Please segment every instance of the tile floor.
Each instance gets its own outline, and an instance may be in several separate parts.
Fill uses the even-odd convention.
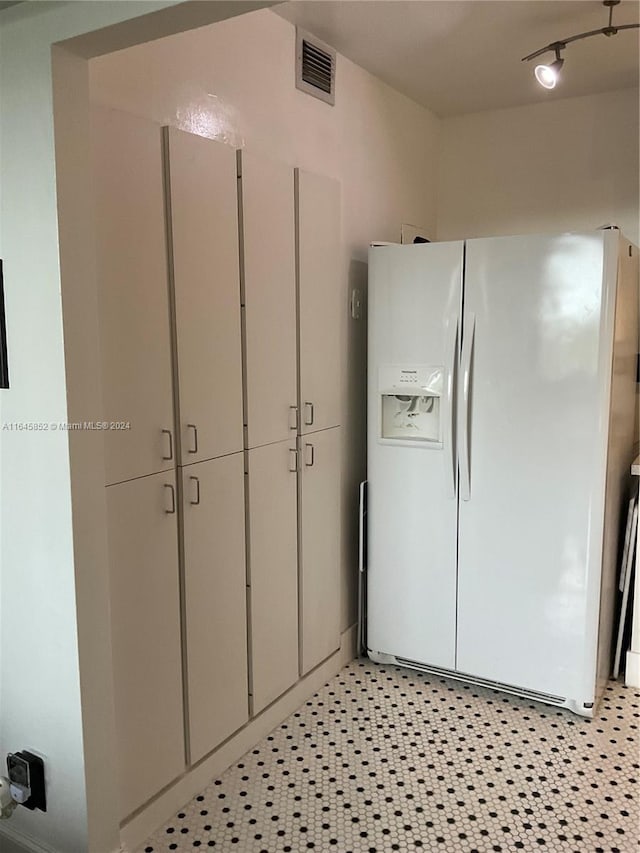
[[[441,851],[445,853],[484,853],[490,851],[559,851],[625,853],[639,850],[639,752],[640,692],[611,682],[594,721],[588,721],[564,711],[492,691],[365,660],[354,661],[257,746],[210,785],[139,849],[147,853],[204,850],[245,853],[388,853],[392,851]]]

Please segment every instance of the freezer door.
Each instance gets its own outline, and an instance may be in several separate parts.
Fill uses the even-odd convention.
[[[457,478],[454,426],[454,403],[463,258],[463,243],[452,243],[373,247],[370,252],[369,282],[368,409],[368,648],[373,651],[441,667],[453,668],[455,651]]]
[[[592,605],[599,588],[598,509],[601,505],[604,465],[602,431],[607,429],[608,406],[605,375],[610,366],[610,319],[602,307],[607,295],[603,286],[604,233],[533,236],[472,240],[467,242],[459,413],[460,477],[457,667],[459,671],[563,698],[588,697],[594,688],[586,658],[596,645],[597,611]]]

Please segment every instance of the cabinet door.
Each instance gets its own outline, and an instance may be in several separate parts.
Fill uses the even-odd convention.
[[[183,481],[185,600],[190,746],[191,763],[198,761],[248,720],[248,696],[244,490],[244,455],[240,453],[180,469]]]
[[[301,652],[301,674],[304,675],[338,648],[340,643],[340,479],[341,429],[337,427],[300,438],[301,489],[300,512],[300,564]]]
[[[280,695],[298,679],[298,605],[296,455],[295,440],[282,442],[251,450],[248,455],[249,519],[250,609],[253,712],[257,713]]]
[[[103,411],[94,417],[129,424],[128,428],[104,431],[106,484],[112,484],[173,467],[173,407],[170,320],[164,207],[161,129],[149,121],[116,111],[96,108],[92,115],[93,170],[96,205],[96,248],[98,288],[100,308]]]
[[[296,429],[296,317],[295,262],[294,177],[292,168],[243,151],[240,155],[241,184],[242,188],[244,283],[248,447],[255,447],[287,439]]]
[[[119,770],[120,814],[123,819],[185,770],[179,580],[175,482],[174,471],[132,480],[106,488],[108,514],[114,692]]]
[[[341,279],[340,200],[340,184],[332,179],[296,169],[298,276],[300,363],[300,422],[303,435],[340,424],[340,399],[342,382],[340,352],[343,291]]]
[[[243,447],[242,375],[236,157],[235,150],[226,145],[172,128],[166,128],[165,138],[168,149],[168,178],[172,243],[181,447],[181,464],[188,464],[240,451]]]

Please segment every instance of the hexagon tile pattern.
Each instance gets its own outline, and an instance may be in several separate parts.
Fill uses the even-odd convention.
[[[590,721],[561,710],[494,691],[367,660],[353,661],[287,720],[202,792],[140,848],[141,853],[161,853],[206,850],[245,853],[374,853],[438,851],[442,853],[488,853],[492,851],[547,851],[554,853],[630,853],[640,848],[638,795],[640,692],[611,681],[600,704],[598,717]]]

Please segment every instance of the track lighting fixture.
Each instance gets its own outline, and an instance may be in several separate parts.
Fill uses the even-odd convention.
[[[524,57],[521,61],[529,61],[548,52],[555,52],[555,60],[549,64],[540,64],[536,66],[534,71],[536,79],[544,88],[553,89],[559,78],[559,73],[565,61],[559,53],[566,48],[567,44],[579,40],[598,35],[612,36],[623,30],[631,29],[640,27],[640,23],[628,24],[614,26],[612,22],[613,7],[619,4],[621,0],[603,0],[603,5],[609,8],[609,16],[608,25],[599,29],[581,33],[553,42],[538,50]]]
[[[560,49],[556,47],[555,52],[556,59],[548,65],[544,64],[537,65],[534,70],[535,76],[540,85],[548,89],[553,89],[555,86],[559,77],[559,73],[564,62],[560,55]]]

